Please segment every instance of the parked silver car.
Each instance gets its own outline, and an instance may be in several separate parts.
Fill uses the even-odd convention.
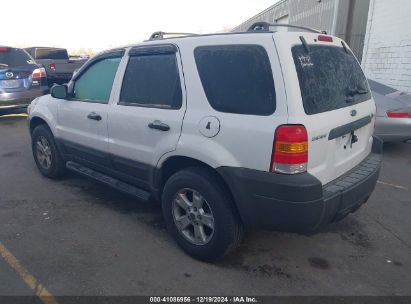
[[[377,116],[375,128],[375,134],[385,142],[391,142],[398,141],[398,142],[411,140],[411,95],[407,93],[395,90],[395,89],[375,81],[369,80],[370,87],[377,107]]]

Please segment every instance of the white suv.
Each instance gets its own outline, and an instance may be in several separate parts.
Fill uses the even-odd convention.
[[[37,98],[29,108],[29,121],[34,159],[42,174],[51,178],[58,178],[68,169],[89,177],[144,200],[161,200],[165,220],[169,230],[180,246],[194,258],[210,261],[220,258],[240,243],[244,226],[293,231],[313,230],[321,224],[341,219],[367,201],[376,184],[381,162],[381,142],[372,136],[376,110],[367,81],[356,59],[346,44],[338,38],[315,32],[274,32],[258,27],[248,32],[189,36],[166,39],[159,33],[147,42],[103,52],[88,61],[67,85],[53,87],[50,95]]]

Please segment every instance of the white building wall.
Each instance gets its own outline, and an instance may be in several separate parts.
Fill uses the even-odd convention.
[[[403,91],[411,92],[411,0],[371,0],[370,4],[362,63],[364,69],[366,74],[369,78]]]

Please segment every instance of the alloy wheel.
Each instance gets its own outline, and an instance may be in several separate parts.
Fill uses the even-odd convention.
[[[189,242],[196,245],[205,245],[210,241],[214,233],[215,225],[214,217],[210,206],[202,195],[197,191],[189,188],[185,188],[178,191],[174,197],[172,204],[172,210],[174,222],[180,234]]]
[[[43,136],[39,136],[36,143],[36,155],[38,162],[43,169],[47,170],[51,167],[52,161],[52,157],[51,148],[49,143],[47,139]]]

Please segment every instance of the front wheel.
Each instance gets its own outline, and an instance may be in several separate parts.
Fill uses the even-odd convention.
[[[233,202],[228,192],[221,184],[221,182],[216,175],[206,169],[197,167],[183,170],[175,174],[167,181],[163,192],[162,199],[163,213],[168,229],[182,249],[187,253],[197,259],[205,261],[213,261],[221,258],[236,247],[241,242],[242,236],[243,228],[238,216]]]
[[[64,175],[66,171],[65,164],[56,146],[53,135],[46,125],[39,125],[33,130],[32,135],[32,150],[34,159],[39,170],[43,175],[49,178],[58,178]]]

